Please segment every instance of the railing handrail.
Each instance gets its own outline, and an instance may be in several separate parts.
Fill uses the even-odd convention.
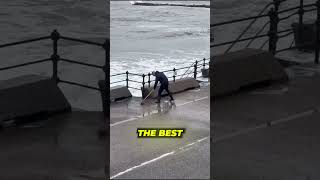
[[[274,0],[275,7],[269,11],[268,15],[264,14],[260,15],[226,21],[213,24],[210,25],[211,28],[238,22],[250,20],[256,21],[258,18],[262,18],[268,16],[269,16],[269,20],[254,36],[247,38],[241,38],[248,29],[252,24],[251,22],[247,27],[236,39],[236,40],[224,42],[220,42],[217,44],[211,42],[210,45],[211,49],[213,47],[224,46],[230,44],[229,48],[225,51],[225,53],[229,51],[236,43],[250,40],[248,44],[244,47],[249,47],[254,40],[260,38],[268,36],[269,38],[264,42],[260,48],[261,50],[269,41],[269,51],[274,55],[279,52],[287,50],[301,47],[301,43],[297,44],[293,48],[294,39],[291,43],[289,48],[284,48],[280,50],[277,50],[277,44],[279,39],[285,38],[289,36],[294,33],[294,27],[284,30],[278,30],[278,24],[282,21],[289,19],[295,15],[299,15],[299,24],[297,38],[301,39],[300,38],[303,32],[303,16],[305,12],[317,11],[317,18],[315,23],[316,29],[316,41],[308,43],[314,47],[315,53],[315,63],[319,63],[320,35],[319,37],[320,25],[320,0],[317,0],[316,3],[311,3],[305,4],[304,0],[300,0],[300,5],[288,8],[283,10],[279,10],[280,3],[286,0]],[[269,23],[269,33],[261,35],[263,31]],[[288,13],[295,10],[299,10],[283,17],[278,16],[284,13]],[[307,46],[307,44],[303,44],[303,46]],[[212,40],[214,41],[213,35]],[[309,8],[314,7],[316,8]]]
[[[95,42],[87,40],[76,38],[65,36],[60,36],[61,39],[67,40],[75,42],[78,42],[91,45],[100,46],[104,46],[104,44],[102,43]]]
[[[0,68],[0,71],[7,70],[20,67],[51,61],[53,61],[53,79],[56,80],[56,83],[64,83],[78,86],[91,89],[96,90],[102,91],[102,89],[85,84],[71,81],[69,80],[63,80],[58,77],[57,69],[58,61],[66,62],[85,66],[90,67],[97,68],[105,71],[105,66],[73,60],[68,58],[60,57],[57,50],[58,43],[57,43],[59,39],[73,41],[86,44],[98,46],[105,48],[106,44],[75,38],[66,36],[62,36],[55,29],[50,36],[46,36],[10,43],[0,45],[0,48],[3,48],[11,46],[15,46],[43,40],[50,39],[54,42],[53,45],[53,54],[48,58],[43,59],[19,64]],[[113,77],[122,75],[126,75],[128,77],[124,80],[119,80],[114,82],[110,82],[110,84],[114,84],[123,82],[127,81],[127,88],[137,89],[139,88],[128,86],[128,82],[138,83],[143,85],[147,83],[150,87],[150,83],[154,81],[150,79],[151,75],[150,71],[147,75],[144,74],[134,73],[128,72],[110,75],[110,77]],[[175,78],[179,75],[175,72],[181,70],[188,68],[184,75],[193,65],[195,69],[193,73],[198,73],[197,68],[199,67],[208,65],[209,63],[205,63],[206,60],[210,60],[210,58],[204,58],[202,64],[197,64],[196,68],[195,65],[198,61],[193,62],[191,66],[175,68],[162,72],[174,72],[174,76],[170,76],[167,78],[173,78],[175,82]],[[143,77],[143,81],[132,80],[134,79],[129,79],[128,75],[132,76]],[[144,77],[148,77],[148,81],[145,81]]]
[[[51,36],[41,36],[43,37],[33,38],[29,39],[20,41],[12,42],[10,43],[0,44],[0,48],[4,48],[7,47],[20,45],[30,43],[39,41],[44,40],[46,40],[52,38]],[[105,44],[92,41],[76,38],[71,37],[67,36],[60,36],[61,39],[77,42],[83,43],[86,44],[100,46],[105,46],[103,45]]]
[[[18,45],[30,43],[43,40],[49,39],[52,37],[50,36],[44,36],[42,37],[30,39],[25,40],[21,41],[11,42],[13,43],[0,44],[0,48],[3,48],[12,46],[16,46]]]
[[[123,73],[119,73],[110,75],[110,77],[113,77],[122,75],[126,75],[126,78],[121,80],[117,79],[116,81],[110,82],[110,86],[112,84],[124,83],[125,81],[126,83],[127,88],[136,89],[136,90],[140,90],[141,89],[131,86],[129,86],[129,82],[130,82],[141,85],[143,89],[147,83],[148,87],[152,86],[151,85],[151,81],[152,82],[156,81],[153,79],[151,79],[151,72],[150,72],[146,74],[131,73],[127,71],[128,72]],[[162,71],[163,72],[165,73],[169,72],[173,72],[173,76],[166,76],[170,79],[171,78],[173,78],[173,81],[175,81],[179,75],[181,79],[182,78],[181,75],[183,74],[178,74],[177,71],[185,69],[190,69],[190,67],[194,67],[194,71],[187,74],[187,76],[191,74],[192,73],[194,73],[194,77],[197,77],[197,73],[199,73],[202,71],[196,70],[200,67],[204,67],[209,65],[210,58],[204,58],[202,59],[203,63],[199,63],[201,62],[197,60],[192,63],[192,66],[188,66],[176,68],[171,69]],[[129,78],[130,76],[131,74],[131,76],[142,77],[142,81],[141,81],[134,79],[135,80]],[[197,64],[197,65],[195,68],[195,64]],[[148,78],[146,81],[145,78]]]
[[[267,17],[270,15],[266,14],[261,14],[263,15],[254,16],[243,18],[236,19],[228,21],[225,21],[217,23],[211,24],[210,27],[211,28],[220,26],[234,23],[245,21],[251,20],[259,18]]]
[[[243,18],[239,18],[227,21],[217,22],[219,23],[214,23],[210,25],[210,28],[216,27],[224,25],[226,25],[239,22],[244,21],[252,20],[261,18],[270,16],[267,14],[262,14],[260,15],[252,16]],[[290,11],[299,9],[300,7],[301,6],[296,6],[291,8],[290,8],[280,11],[278,11],[278,15],[279,14],[285,13]],[[316,3],[308,3],[310,4],[306,4],[302,7],[309,7],[316,6]]]
[[[72,85],[76,85],[78,86],[101,91],[102,89],[84,84],[70,81],[62,80],[57,77],[57,71],[58,61],[62,61],[71,63],[75,64],[84,65],[84,66],[97,68],[105,71],[105,66],[88,63],[83,62],[60,57],[57,53],[57,45],[58,47],[57,41],[60,39],[68,40],[86,44],[98,46],[103,48],[107,51],[106,46],[107,48],[107,40],[104,44],[96,42],[65,36],[61,36],[56,29],[48,36],[44,36],[36,38],[29,39],[21,41],[12,42],[10,43],[0,44],[0,48],[4,48],[14,46],[40,41],[50,39],[54,42],[53,55],[52,53],[51,57],[33,61],[4,67],[0,67],[0,71],[12,69],[30,65],[46,62],[51,61],[53,61],[53,79],[55,79],[57,83],[62,82],[62,83],[66,83]],[[108,56],[108,53],[106,53],[106,56]]]

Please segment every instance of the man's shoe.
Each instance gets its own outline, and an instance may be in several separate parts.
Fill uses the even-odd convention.
[[[158,100],[156,101],[154,102],[158,104],[161,102]]]

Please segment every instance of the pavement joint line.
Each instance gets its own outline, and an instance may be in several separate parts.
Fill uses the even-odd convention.
[[[149,115],[143,115],[135,116],[125,120],[110,124],[110,127],[114,127],[114,126],[122,124],[128,122],[134,121],[139,119],[140,118],[145,117],[158,113],[158,110],[154,110],[149,113],[147,114]],[[190,101],[177,105],[176,106],[176,107],[180,107],[191,103],[196,102],[209,98],[209,96],[205,96],[205,97],[200,98]]]
[[[210,136],[206,136],[206,137],[199,139],[193,142],[181,147],[176,150],[172,151],[168,153],[162,154],[162,155],[152,159],[144,162],[139,165],[134,166],[116,174],[116,175],[111,176],[110,179],[113,179],[127,173],[132,171],[138,168],[142,167],[151,163],[159,160],[166,157],[171,155],[175,155],[185,150],[185,151],[191,149],[191,146],[201,142],[209,138],[210,138]]]
[[[208,98],[208,96],[206,96],[204,97],[190,101],[177,105],[177,107],[178,107],[188,104],[199,101],[203,100]]]
[[[259,129],[268,128],[267,124],[265,123],[264,123],[257,126],[250,128],[249,128],[232,133],[229,134],[221,137],[215,138],[214,138],[213,142],[215,143],[241,135],[247,134],[253,131],[255,131]],[[293,120],[294,120],[301,117],[305,117],[317,112],[319,112],[319,108],[315,108],[310,110],[298,113],[292,115],[284,118],[280,118],[279,120],[271,121],[271,126],[274,125],[287,122]]]
[[[122,121],[120,121],[109,125],[112,127],[120,124],[124,124],[122,123],[133,121],[143,116],[136,116]]]

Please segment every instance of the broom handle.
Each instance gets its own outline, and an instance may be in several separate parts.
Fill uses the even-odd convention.
[[[147,95],[143,101],[145,101],[151,94],[154,90],[153,88],[152,91],[150,91],[148,95]]]

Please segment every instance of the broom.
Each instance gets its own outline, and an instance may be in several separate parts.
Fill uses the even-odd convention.
[[[141,105],[144,105],[144,101],[151,95],[154,90],[153,88],[146,97],[142,100]]]

